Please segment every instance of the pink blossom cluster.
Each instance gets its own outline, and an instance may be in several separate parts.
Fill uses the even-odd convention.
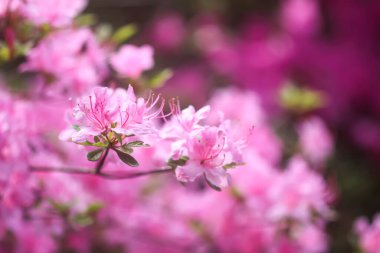
[[[54,95],[56,96],[60,94],[77,95],[87,92],[96,84],[108,78],[111,74],[111,69],[108,69],[106,53],[110,53],[110,48],[100,44],[91,30],[87,28],[79,28],[77,29],[69,29],[53,32],[39,42],[37,46],[30,50],[27,56],[27,61],[19,69],[24,72],[32,72],[39,73],[35,81],[37,88],[48,95]],[[132,45],[123,45],[118,52],[113,53],[109,60],[111,65],[117,73],[124,77],[129,77],[134,79],[138,79],[143,71],[150,69],[153,65],[153,49],[147,45],[140,47]]]
[[[380,252],[380,216],[376,215],[373,220],[373,224],[369,224],[367,219],[363,217],[357,219],[355,223],[355,231],[358,236],[358,246],[361,251],[365,253],[375,253]]]
[[[208,252],[213,249],[222,252],[247,252],[258,251],[281,252],[324,252],[327,246],[327,239],[323,229],[331,214],[329,206],[329,191],[323,179],[302,156],[303,152],[295,155],[282,170],[280,164],[282,145],[267,123],[265,112],[255,94],[236,90],[219,91],[210,101],[211,107],[207,106],[197,111],[191,106],[174,114],[165,122],[160,118],[144,117],[160,111],[160,106],[155,110],[147,110],[146,101],[141,98],[136,98],[131,87],[127,90],[97,87],[88,95],[78,98],[71,115],[65,119],[65,111],[71,107],[71,102],[57,104],[48,100],[43,102],[44,106],[34,103],[33,108],[38,111],[29,118],[29,124],[17,131],[18,135],[32,130],[41,144],[25,148],[29,154],[24,167],[27,172],[29,167],[48,166],[90,166],[94,163],[85,160],[86,153],[95,147],[62,142],[58,147],[49,138],[49,134],[65,129],[66,119],[80,127],[71,132],[71,138],[81,130],[86,141],[93,143],[96,136],[110,136],[115,133],[123,133],[123,144],[138,139],[151,145],[134,150],[133,155],[140,163],[142,172],[167,164],[174,166],[175,170],[172,176],[150,177],[126,181],[110,180],[89,175],[74,175],[58,173],[28,172],[26,185],[30,191],[23,190],[22,193],[32,192],[27,205],[18,202],[11,207],[2,203],[3,230],[3,234],[12,234],[15,244],[0,246],[3,251],[36,252],[55,252],[62,247],[80,252],[88,252],[97,245],[110,249],[117,247],[129,252],[181,252],[188,250],[195,252]],[[103,169],[104,173],[130,170],[120,160],[116,153],[110,153]],[[231,110],[230,105],[237,99],[256,112],[255,117],[248,117],[243,111]],[[136,124],[144,124],[157,130],[141,133],[134,131]],[[20,100],[6,100],[14,107],[26,103]],[[207,183],[216,188],[231,187],[219,192],[207,188]],[[19,187],[19,181],[6,181],[15,187]],[[44,118],[50,119],[53,124],[41,124]],[[232,163],[245,163],[234,169]],[[20,211],[28,213],[28,217],[20,216]],[[14,119],[14,114],[3,114]],[[14,142],[18,147],[24,142]],[[2,155],[2,162],[9,160]],[[187,183],[185,188],[178,181]],[[146,121],[157,120],[150,125]],[[80,138],[77,143],[84,144]],[[252,123],[257,122],[253,130]]]
[[[71,25],[73,19],[85,8],[87,4],[87,0],[57,0],[53,1],[45,0],[29,0],[25,1],[19,0],[5,0],[0,3],[0,18],[7,18],[11,15],[18,15],[27,20],[38,26],[46,24],[56,27],[59,27]]]
[[[288,151],[270,123],[271,113],[264,106],[267,97],[250,91],[231,88],[215,92],[209,101],[209,105],[196,107],[191,104],[181,110],[177,98],[166,103],[161,95],[144,95],[144,72],[154,67],[152,46],[121,45],[109,38],[100,39],[91,27],[76,25],[73,20],[86,6],[86,1],[69,1],[16,0],[0,2],[0,20],[10,19],[33,26],[39,31],[29,39],[25,55],[17,55],[16,45],[23,44],[18,25],[6,21],[7,35],[4,44],[9,51],[9,63],[14,64],[17,75],[24,79],[20,91],[9,91],[5,86],[13,87],[13,80],[6,80],[0,92],[0,253],[100,252],[256,252],[321,253],[326,251],[328,244],[325,226],[332,216],[331,202],[334,194],[320,173],[333,149],[333,138],[323,120],[317,117],[306,118],[293,129],[297,136],[294,150]],[[196,43],[203,45],[207,54],[218,55],[217,68],[225,73],[232,74],[236,69],[231,70],[240,60],[223,61],[235,52],[223,39],[223,33],[210,23],[197,33]],[[253,50],[265,49],[256,59],[244,59],[247,64],[259,69],[256,73],[271,69],[287,58],[287,47],[275,50],[264,43],[255,43],[244,48]],[[181,36],[162,37],[162,30],[182,29],[183,22],[174,16],[158,26],[158,44],[169,49],[182,43]],[[190,71],[184,79],[191,85],[202,78]],[[309,16],[299,18],[309,26]],[[227,48],[227,56],[217,54]],[[276,57],[275,61],[267,56],[268,52]],[[242,74],[242,78],[250,80],[250,76]]]

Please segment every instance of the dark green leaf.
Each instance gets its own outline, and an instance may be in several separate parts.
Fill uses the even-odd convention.
[[[128,154],[120,151],[116,149],[116,152],[118,156],[123,162],[132,167],[136,167],[140,165],[139,164],[137,160],[135,158]]]
[[[122,146],[115,149],[119,150],[118,151],[129,154],[133,153],[133,149],[125,145]]]
[[[90,151],[87,155],[87,159],[90,161],[96,161],[100,159],[104,150],[105,149],[95,149],[97,150]]]
[[[172,168],[174,169],[178,166],[182,166],[186,165],[186,164],[189,159],[189,157],[185,156],[181,156],[180,159],[176,160],[174,159],[170,159],[167,164]]]
[[[143,141],[131,141],[133,142],[129,142],[127,145],[126,143],[127,147],[133,148],[134,147],[149,147],[149,145],[144,143]]]
[[[208,180],[205,174],[204,173],[204,177],[208,185],[213,189],[217,191],[221,191],[221,188],[215,185]]]

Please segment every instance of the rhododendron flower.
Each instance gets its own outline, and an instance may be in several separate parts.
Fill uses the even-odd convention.
[[[200,109],[197,112],[194,107],[191,105],[181,111],[181,113],[175,115],[171,121],[167,122],[161,131],[162,138],[177,139],[183,139],[187,137],[190,132],[201,129],[203,125],[200,125],[200,122],[205,119],[208,115],[210,111],[210,106],[205,106]],[[176,110],[180,110],[179,105]]]
[[[39,43],[36,47],[29,51],[26,62],[19,68],[23,71],[31,71],[43,74],[50,77],[45,80],[44,84],[51,84],[48,88],[71,94],[81,94],[100,81],[106,72],[106,67],[104,51],[97,42],[91,30],[84,28],[74,30],[69,29],[51,33]]]
[[[111,56],[110,61],[113,68],[121,75],[127,77],[133,78],[135,79],[139,77],[143,71],[148,70],[152,68],[154,64],[153,57],[153,48],[147,45],[142,45],[144,46],[139,47],[132,45],[126,45],[121,47],[119,51]]]
[[[199,176],[204,175],[207,181],[212,185],[220,188],[229,186],[230,181],[230,177],[226,170],[223,166],[227,164],[229,160],[225,133],[216,127],[207,126],[202,129],[191,133],[186,141],[181,151],[183,156],[185,156],[189,158],[186,165],[178,167],[176,170],[177,179],[183,182],[193,181]]]
[[[331,134],[324,123],[320,118],[315,117],[308,119],[301,124],[300,125],[298,130],[299,134],[299,140],[301,148],[305,155],[314,163],[318,165],[324,162],[333,151],[333,145],[332,138]]]
[[[103,87],[94,88],[91,93],[80,98],[77,105],[73,110],[73,120],[75,124],[74,129],[66,130],[61,134],[61,138],[66,139],[70,139],[74,142],[80,143],[87,141],[89,137],[94,137],[100,135],[106,135],[112,131],[118,134],[122,134],[127,136],[138,135],[142,135],[156,132],[153,126],[152,120],[162,117],[162,112],[164,101],[159,104],[160,95],[155,98],[151,97],[146,101],[144,98],[136,98],[132,86],[129,86],[128,90],[120,89],[114,89]],[[160,104],[158,108],[154,107]]]
[[[379,253],[380,251],[380,216],[378,213],[375,217],[372,225],[370,225],[366,219],[362,217],[362,218],[357,219],[355,223],[355,232],[358,234],[359,238],[359,246],[363,251],[363,253]]]
[[[292,218],[304,222],[309,222],[313,218],[313,214],[318,214],[319,217],[328,217],[330,213],[326,203],[327,189],[322,177],[310,169],[305,161],[299,157],[294,157],[290,162],[289,167],[283,174],[269,191],[273,205],[268,214],[272,219],[277,220],[285,218]]]
[[[28,20],[32,22],[37,25],[48,24],[55,27],[65,26],[70,24],[73,18],[79,14],[87,5],[87,0],[31,0],[23,1],[22,12]]]

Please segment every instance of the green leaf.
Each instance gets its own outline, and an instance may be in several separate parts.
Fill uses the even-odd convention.
[[[97,150],[90,151],[87,155],[87,159],[90,161],[96,161],[100,159],[104,150],[105,149],[95,149]]]
[[[171,78],[173,75],[173,71],[169,69],[164,69],[151,78],[148,84],[149,88],[158,88],[163,86],[167,80]]]
[[[281,106],[291,111],[299,113],[305,113],[324,107],[326,104],[326,99],[324,93],[303,87],[299,87],[291,83],[288,83],[281,89],[280,94],[280,101]]]
[[[122,139],[123,141],[122,135],[114,132],[115,135],[118,140],[119,143],[122,144]]]
[[[237,166],[241,166],[245,164],[244,163],[240,163],[233,162],[226,164],[222,167],[226,170],[236,168]]]
[[[129,154],[133,153],[133,149],[125,145],[124,145],[120,147],[115,148],[117,149],[117,150],[124,153]]]
[[[217,191],[221,191],[221,188],[215,185],[208,180],[205,174],[204,173],[204,177],[208,185],[213,189]]]
[[[54,200],[49,200],[49,202],[53,208],[61,214],[63,215],[67,215],[70,211],[70,209],[71,205],[66,203],[61,203]]]
[[[94,224],[94,219],[91,217],[87,215],[83,214],[78,214],[74,216],[72,220],[73,220],[73,222],[83,227],[86,227],[91,225]]]
[[[84,212],[88,215],[91,215],[96,213],[101,209],[104,207],[103,203],[99,202],[95,202],[93,203],[88,206],[86,211]]]
[[[84,142],[78,143],[79,145],[88,146],[93,146],[93,143],[88,141],[86,141]]]
[[[78,125],[72,125],[73,129],[77,131],[80,131],[80,126]]]
[[[120,151],[116,149],[116,152],[118,156],[123,162],[132,167],[136,167],[140,165],[139,164],[137,160],[135,158],[128,154]]]
[[[128,143],[127,142],[126,146],[131,148],[136,147],[148,147],[150,146],[142,141],[133,141]]]
[[[97,20],[96,21],[96,16],[93,14],[83,14],[79,16],[74,20],[74,21],[77,26],[90,26],[95,24]]]
[[[136,34],[137,30],[137,25],[133,24],[128,24],[117,29],[111,38],[112,41],[118,44],[120,44],[124,42]]]
[[[94,143],[90,146],[101,147],[107,147],[108,144],[101,142],[97,142],[95,143]]]
[[[186,165],[186,164],[189,159],[189,157],[185,156],[181,156],[180,159],[176,160],[174,159],[170,159],[167,164],[169,164],[167,165],[174,169],[179,166],[183,166]]]
[[[3,44],[1,45],[0,46],[0,62],[8,62],[6,61],[10,60],[10,55],[11,57],[10,49],[6,46],[8,45]]]

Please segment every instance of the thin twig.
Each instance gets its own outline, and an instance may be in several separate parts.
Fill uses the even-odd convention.
[[[128,179],[155,174],[158,174],[171,172],[174,170],[171,168],[164,169],[160,169],[145,171],[140,171],[136,172],[136,171],[131,172],[119,171],[115,171],[107,173],[101,172],[97,173],[96,170],[91,169],[77,168],[62,168],[42,167],[32,166],[30,168],[32,172],[52,172],[63,173],[74,174],[89,175],[98,176],[107,179],[113,180],[124,179]]]

